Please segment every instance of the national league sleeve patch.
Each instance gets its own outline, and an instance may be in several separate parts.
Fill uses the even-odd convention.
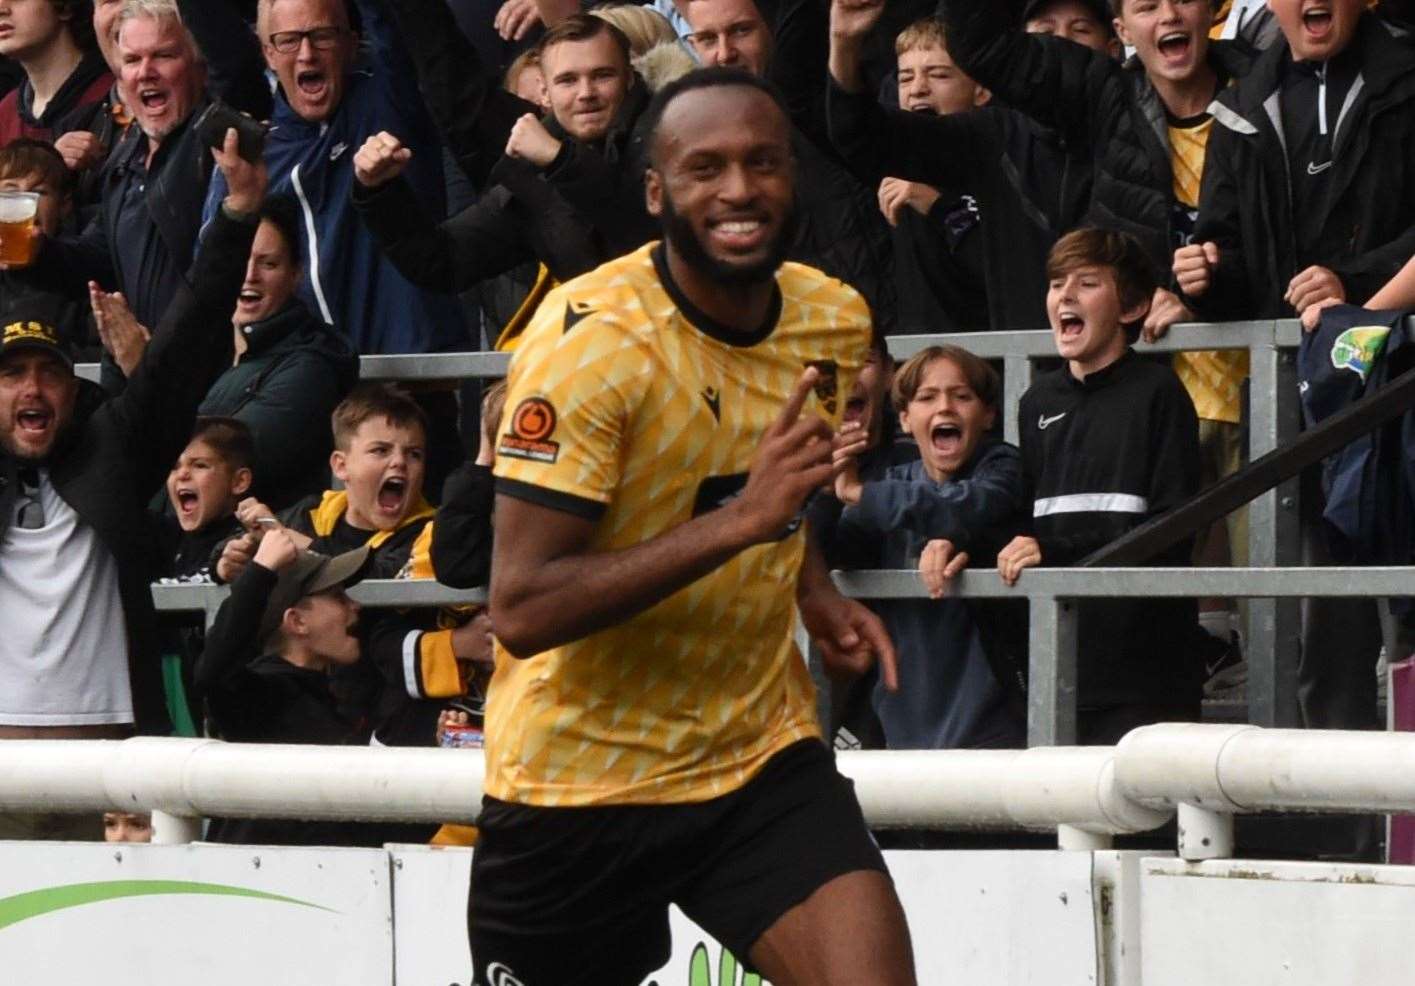
[[[497,448],[497,455],[549,464],[556,463],[561,444],[550,440],[556,428],[558,417],[554,406],[543,397],[529,397],[520,402],[511,416],[509,430],[502,437]]]

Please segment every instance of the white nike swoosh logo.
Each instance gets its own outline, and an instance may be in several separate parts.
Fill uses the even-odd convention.
[[[347,144],[342,142],[332,148],[328,159],[333,162],[339,159],[347,149]]]
[[[1039,416],[1038,426],[1039,430],[1044,430],[1054,423],[1065,417],[1070,412],[1063,412],[1051,417]]]
[[[1308,176],[1315,176],[1324,172],[1332,167],[1334,162],[1328,161],[1318,166],[1309,162],[1307,169]]]

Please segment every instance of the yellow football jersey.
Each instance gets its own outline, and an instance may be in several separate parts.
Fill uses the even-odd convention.
[[[1185,352],[1174,355],[1173,367],[1193,400],[1199,418],[1237,424],[1241,417],[1241,386],[1249,374],[1250,362],[1247,350]],[[1204,162],[1213,125],[1212,118],[1206,118],[1202,123],[1188,126],[1170,126],[1168,130],[1173,174],[1173,193],[1177,202],[1197,214]]]
[[[777,274],[779,306],[753,338],[734,335],[695,309],[672,284],[659,246],[651,244],[553,290],[526,331],[511,366],[505,423],[497,447],[497,491],[597,520],[590,551],[606,552],[638,545],[721,505],[742,490],[751,457],[808,364],[823,371],[806,409],[838,426],[845,399],[869,347],[870,315],[857,292],[809,267],[788,263]],[[797,523],[777,541],[754,547],[625,623],[521,661],[498,649],[486,718],[486,793],[506,801],[543,806],[701,802],[730,792],[745,784],[775,751],[803,738],[819,735],[812,682],[793,640],[795,583],[804,552],[804,534]]]

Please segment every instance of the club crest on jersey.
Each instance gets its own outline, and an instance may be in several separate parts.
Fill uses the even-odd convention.
[[[838,364],[833,360],[812,360],[805,363],[806,368],[815,368],[818,372],[818,377],[814,385],[814,393],[828,414],[835,414],[838,406]]]
[[[557,424],[557,413],[549,401],[540,397],[530,397],[521,401],[511,416],[509,430],[502,436],[496,454],[549,464],[556,462],[560,446],[558,442],[550,441]]]
[[[1388,326],[1351,327],[1340,334],[1331,346],[1331,362],[1334,368],[1349,370],[1357,374],[1364,384],[1374,364],[1383,351],[1390,331]]]

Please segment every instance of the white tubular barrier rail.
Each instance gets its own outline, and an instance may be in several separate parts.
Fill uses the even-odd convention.
[[[1038,748],[1014,751],[857,751],[838,754],[839,768],[853,782],[871,826],[979,830],[1059,830],[1064,845],[1096,849],[1108,835],[1152,831],[1181,810],[1181,855],[1191,859],[1231,855],[1231,814],[1260,811],[1349,812],[1415,812],[1415,734],[1269,730],[1252,726],[1161,724],[1134,730],[1115,748]],[[484,760],[477,751],[459,750],[228,744],[213,739],[139,738],[122,741],[0,741],[0,810],[97,811],[150,811],[179,819],[207,816],[472,823],[481,800]],[[192,827],[177,825],[178,838],[191,838]]]

